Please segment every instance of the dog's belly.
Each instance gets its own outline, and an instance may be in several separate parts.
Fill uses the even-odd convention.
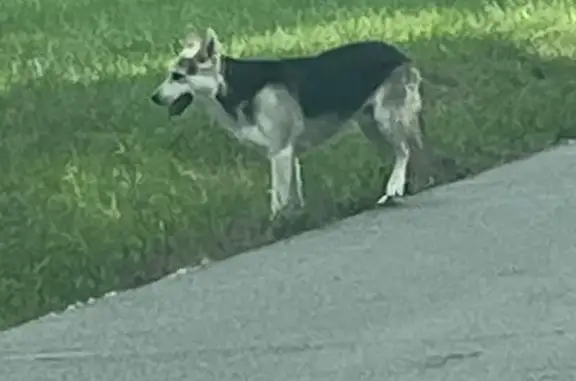
[[[323,144],[336,135],[353,126],[353,124],[349,121],[342,121],[335,118],[322,118],[324,119],[305,120],[305,126],[303,132],[297,137],[295,147],[297,153],[301,154],[313,149]]]
[[[271,150],[283,147],[292,140],[295,148],[296,154],[303,154],[321,145],[340,133],[354,126],[353,119],[346,121],[340,121],[334,118],[325,118],[321,119],[305,120],[304,125],[304,129],[298,134],[295,129],[291,132],[287,130],[281,133],[276,133],[269,131],[263,131],[261,127],[254,125],[237,125],[233,128],[229,130],[240,142],[251,147],[263,155],[268,156]],[[294,136],[291,140],[290,136]]]

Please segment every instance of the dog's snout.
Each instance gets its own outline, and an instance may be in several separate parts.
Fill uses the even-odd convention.
[[[151,97],[151,101],[157,105],[161,105],[162,104],[160,96],[158,92],[155,92]]]

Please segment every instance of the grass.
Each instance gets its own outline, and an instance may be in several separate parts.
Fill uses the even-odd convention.
[[[169,124],[164,113],[149,104],[147,97],[163,77],[172,39],[180,36],[190,22],[199,28],[214,26],[230,53],[239,55],[282,56],[311,52],[350,40],[376,37],[398,44],[420,63],[428,80],[428,129],[437,148],[453,159],[456,166],[449,178],[462,177],[545,148],[562,138],[576,135],[576,64],[576,6],[569,0],[512,0],[485,2],[478,0],[329,0],[226,0],[161,2],[149,0],[4,0],[0,24],[0,275],[0,328],[9,327],[80,300],[151,281],[177,268],[197,263],[204,258],[220,259],[288,234],[266,230],[268,164],[253,152],[236,144],[220,128],[210,125],[202,111],[189,111],[183,119]],[[371,204],[379,195],[389,166],[383,167],[369,145],[359,134],[352,134],[304,158],[304,173],[310,206],[306,229],[355,212]]]

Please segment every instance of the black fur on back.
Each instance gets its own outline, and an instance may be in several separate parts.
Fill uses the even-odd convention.
[[[252,101],[255,95],[265,86],[274,84],[285,86],[301,105],[305,118],[315,118],[327,115],[335,116],[339,119],[347,119],[360,109],[369,96],[383,83],[398,66],[411,60],[392,45],[376,41],[366,41],[347,44],[321,53],[314,56],[273,60],[257,59],[242,60],[223,56],[224,77],[228,87],[225,94],[219,92],[217,99],[231,116],[235,116],[235,109],[242,104],[247,117],[252,120],[253,112]]]

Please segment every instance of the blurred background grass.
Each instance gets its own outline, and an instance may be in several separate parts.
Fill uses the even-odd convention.
[[[108,1],[98,0],[5,0],[0,18],[0,176],[0,329],[111,290],[139,285],[206,258],[219,259],[305,228],[311,228],[369,207],[380,194],[389,166],[383,166],[364,137],[352,132],[304,158],[305,191],[309,200],[308,221],[281,232],[266,229],[268,166],[264,159],[230,139],[224,131],[210,124],[202,110],[191,110],[180,120],[169,124],[164,113],[149,104],[148,97],[163,77],[173,37],[180,37],[188,25],[216,28],[229,54],[248,56],[289,56],[313,52],[352,40],[379,38],[399,45],[420,64],[426,76],[428,129],[437,148],[457,164],[447,179],[456,179],[545,148],[565,136],[575,136],[574,64],[576,41],[576,5],[567,0],[542,0],[497,2],[454,0],[350,1],[258,0],[231,2],[227,0],[164,3],[147,0]]]

